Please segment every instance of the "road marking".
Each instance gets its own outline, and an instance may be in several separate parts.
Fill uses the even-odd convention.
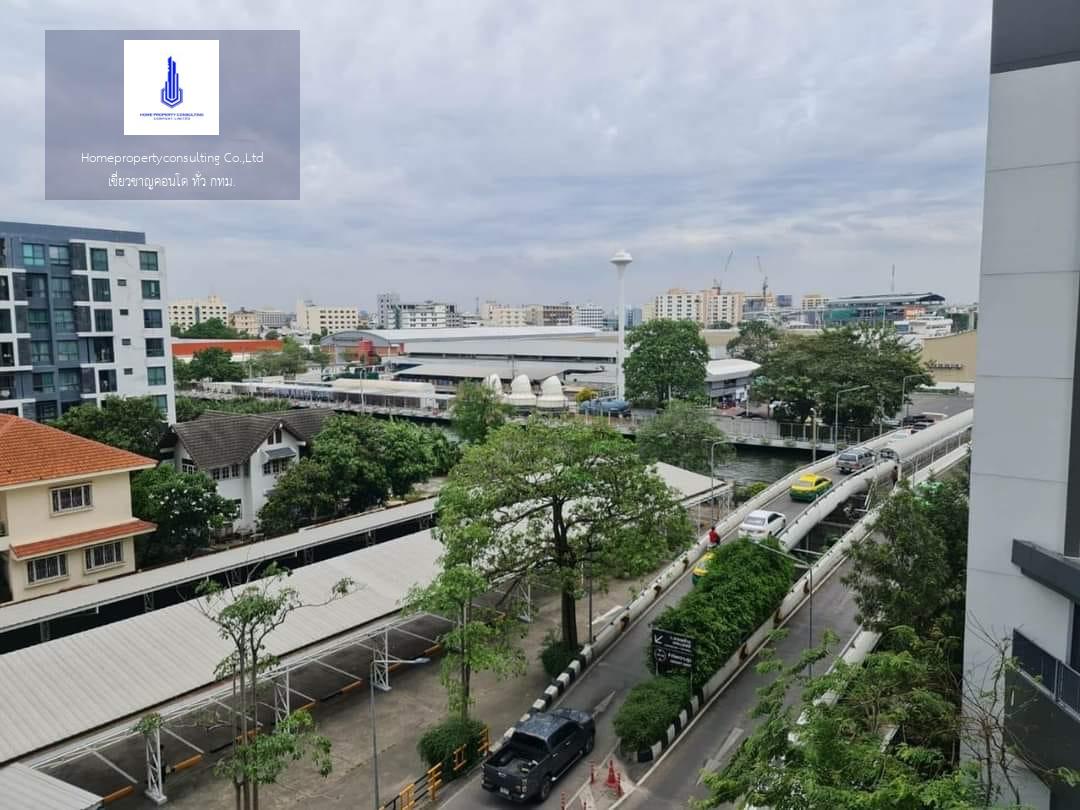
[[[610,617],[623,609],[622,605],[616,605],[608,611],[593,620],[592,624],[595,625],[603,623],[605,621]]]
[[[720,748],[713,757],[707,760],[704,765],[697,781],[698,786],[703,783],[705,773],[717,770],[718,766],[722,762],[728,751],[738,740],[744,729],[740,727],[734,727],[729,734]]]
[[[616,691],[612,690],[597,704],[592,713],[594,718],[607,710],[615,696]]]

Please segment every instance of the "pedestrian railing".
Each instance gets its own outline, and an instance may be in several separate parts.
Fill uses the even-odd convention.
[[[1019,631],[1014,629],[1012,649],[1018,668],[1045,690],[1050,693],[1055,701],[1080,714],[1080,673],[1050,654]]]
[[[431,767],[417,780],[402,787],[396,796],[381,805],[382,810],[416,810],[437,802],[445,781],[444,763],[440,762]],[[490,750],[489,728],[485,726],[479,738],[475,743],[474,756],[470,756],[469,744],[462,745],[453,751],[450,760],[451,778],[456,778],[469,770],[472,766],[481,762]]]

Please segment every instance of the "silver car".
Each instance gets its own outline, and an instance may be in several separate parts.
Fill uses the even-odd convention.
[[[782,513],[765,510],[754,510],[746,517],[739,527],[739,535],[757,539],[762,539],[771,535],[776,536],[785,528],[787,519]]]

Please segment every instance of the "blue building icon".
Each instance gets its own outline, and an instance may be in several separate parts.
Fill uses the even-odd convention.
[[[179,84],[179,81],[176,63],[170,55],[167,61],[167,76],[165,85],[161,91],[161,101],[166,107],[174,108],[183,102],[183,91]]]

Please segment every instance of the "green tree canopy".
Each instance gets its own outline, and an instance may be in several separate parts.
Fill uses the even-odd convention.
[[[291,337],[287,336],[282,339],[282,347],[280,351],[274,352],[261,352],[254,359],[252,364],[255,374],[262,376],[279,376],[300,374],[307,371],[309,363],[313,363],[312,356],[312,350]]]
[[[186,330],[172,333],[176,337],[194,339],[218,340],[223,339],[239,339],[245,336],[230,327],[220,319],[212,318],[194,325]]]
[[[738,329],[738,334],[727,343],[726,352],[730,357],[742,359],[760,364],[764,364],[766,360],[776,348],[781,338],[781,331],[770,322],[763,320],[749,320],[740,322]]]
[[[653,320],[639,326],[626,336],[626,346],[631,350],[624,361],[624,373],[627,399],[639,402],[661,403],[671,399],[701,401],[706,397],[705,380],[709,351],[698,324],[692,321]]]
[[[104,399],[100,408],[93,404],[80,405],[69,410],[50,424],[64,431],[132,452],[153,458],[158,458],[158,446],[167,427],[163,414],[150,397],[127,397],[109,396]]]
[[[174,562],[189,558],[193,552],[208,545],[212,531],[223,526],[235,517],[236,509],[232,502],[218,495],[215,483],[203,473],[179,473],[172,465],[165,463],[151,470],[140,471],[131,478],[132,513],[139,518],[158,524],[156,532],[137,538],[137,557],[139,567]]]
[[[663,481],[646,467],[630,442],[605,427],[575,423],[552,423],[533,419],[524,425],[506,425],[492,432],[485,443],[468,447],[439,495],[437,536],[445,547],[444,566],[472,565],[491,582],[505,578],[519,582],[533,576],[546,577],[561,593],[562,641],[569,647],[579,646],[575,602],[582,563],[589,561],[601,582],[609,574],[640,573],[650,569],[690,542],[692,534],[687,515]]]
[[[253,397],[249,397],[227,400],[211,400],[185,396],[176,396],[176,403],[177,422],[183,422],[195,419],[208,410],[250,414],[290,410],[290,402],[285,399],[261,399]]]
[[[505,422],[510,409],[502,403],[497,393],[481,384],[473,382],[465,382],[458,386],[451,409],[452,428],[462,441],[470,443],[482,443],[490,431],[500,426]]]
[[[717,424],[701,406],[682,401],[672,401],[666,409],[644,425],[636,434],[638,452],[647,463],[661,461],[706,475],[710,474],[710,453],[717,464],[723,463],[734,457],[734,450]]]
[[[244,369],[240,364],[233,361],[231,353],[223,348],[211,347],[194,353],[190,362],[185,377],[191,380],[202,380],[209,379],[216,382],[225,381],[239,381],[244,379]]]
[[[865,385],[862,389],[845,393],[839,400],[839,424],[872,424],[882,416],[890,416],[901,409],[906,376],[906,391],[933,381],[921,364],[918,351],[902,343],[892,327],[849,327],[828,329],[817,335],[785,335],[765,358],[759,376],[754,380],[753,389],[756,399],[780,402],[776,410],[781,419],[804,422],[815,407],[820,420],[832,423],[835,418],[836,395],[842,390]]]

